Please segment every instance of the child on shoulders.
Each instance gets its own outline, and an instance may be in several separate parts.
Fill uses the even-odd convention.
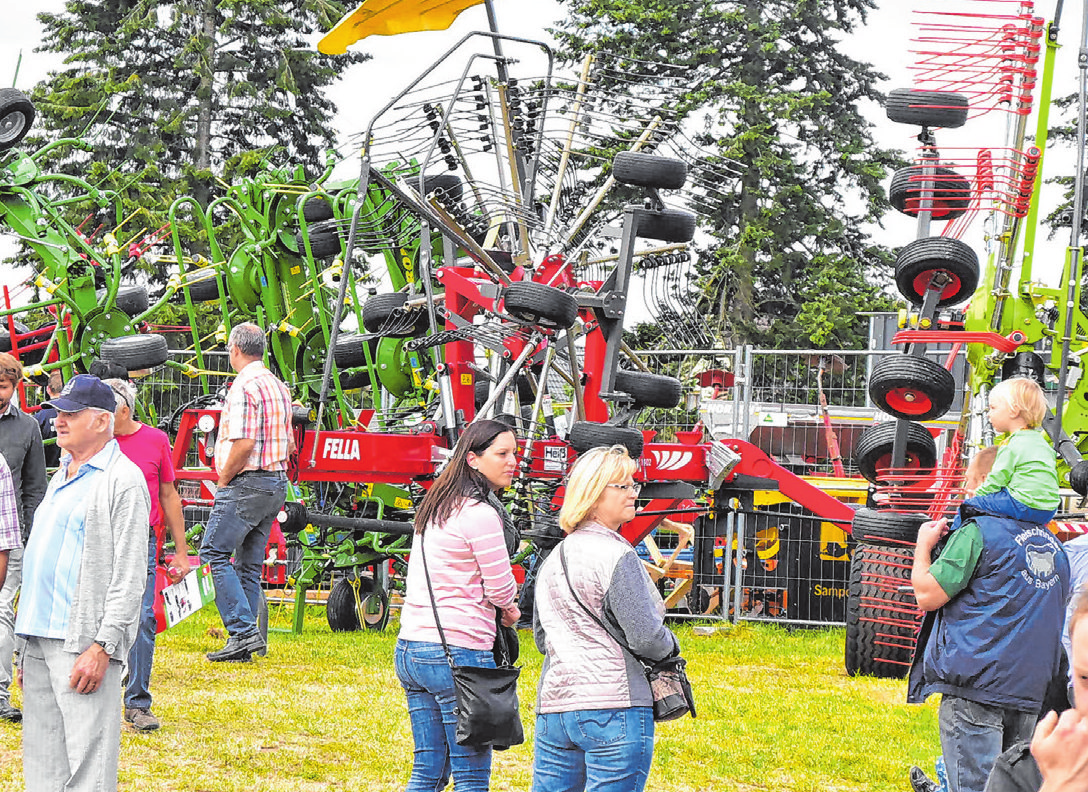
[[[1056,456],[1046,436],[1040,429],[1049,408],[1041,387],[1030,378],[1016,377],[1001,382],[991,390],[989,401],[989,420],[996,433],[1009,435],[1006,441],[998,447],[991,469],[972,495],[970,482],[965,482],[970,497],[965,501],[951,528],[957,528],[963,516],[964,507],[983,513],[1008,517],[1021,521],[1045,525],[1052,519],[1060,503]]]

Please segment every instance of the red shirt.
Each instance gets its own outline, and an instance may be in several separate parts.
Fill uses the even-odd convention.
[[[161,546],[164,533],[164,520],[159,497],[160,483],[175,481],[176,475],[171,459],[171,450],[169,438],[163,431],[140,423],[136,433],[114,436],[120,446],[122,453],[138,466],[145,478],[151,501],[149,521]]]

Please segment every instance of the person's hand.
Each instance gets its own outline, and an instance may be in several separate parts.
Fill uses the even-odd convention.
[[[919,529],[917,542],[917,546],[926,548],[930,551],[943,536],[947,534],[949,523],[946,517],[938,520],[928,521],[922,524]]]
[[[171,583],[177,583],[183,579],[191,569],[191,565],[187,554],[175,554],[171,559],[167,568],[167,575]]]
[[[1053,710],[1037,725],[1031,744],[1031,751],[1037,763],[1044,782],[1042,789],[1048,792],[1083,792],[1088,789],[1088,718],[1081,715],[1073,708],[1062,713],[1060,717]]]
[[[110,657],[98,643],[92,643],[90,647],[77,658],[70,675],[70,686],[81,694],[91,694],[98,690],[109,664]]]
[[[504,626],[511,627],[515,625],[520,618],[520,611],[517,605],[513,605],[502,610],[502,623]]]

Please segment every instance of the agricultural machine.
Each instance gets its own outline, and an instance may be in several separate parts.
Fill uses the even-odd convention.
[[[886,107],[889,120],[920,129],[914,163],[893,174],[889,200],[900,212],[917,219],[917,238],[897,251],[895,283],[907,302],[894,343],[904,352],[884,359],[871,371],[868,387],[873,402],[896,420],[874,424],[858,441],[855,451],[858,468],[877,488],[881,508],[859,510],[852,527],[857,546],[851,565],[846,652],[847,672],[904,677],[910,665],[921,616],[909,585],[914,542],[921,522],[950,514],[961,491],[964,463],[974,450],[996,439],[984,416],[991,386],[1002,378],[1028,375],[1049,391],[1053,409],[1043,427],[1053,440],[1063,481],[1081,497],[1088,493],[1088,466],[1081,455],[1088,449],[1088,385],[1079,360],[1088,348],[1088,321],[1082,311],[1080,228],[1084,211],[1082,178],[1078,178],[1071,220],[1072,233],[1058,289],[1033,281],[1034,258],[1059,23],[1036,16],[1031,1],[980,9],[978,15],[941,10],[920,14],[915,86],[891,92]],[[934,437],[923,424],[949,412],[960,389],[949,369],[962,350],[968,363],[963,408],[940,461]],[[996,116],[1004,120],[1009,137],[1002,146],[971,148],[937,145],[966,124],[983,126]],[[983,226],[986,255],[981,264],[973,246],[962,240],[976,220]],[[1084,68],[1082,63],[1077,174],[1084,173]],[[1061,515],[1051,528],[1065,539],[1082,531]],[[951,351],[935,360],[931,350],[938,344],[952,344]]]

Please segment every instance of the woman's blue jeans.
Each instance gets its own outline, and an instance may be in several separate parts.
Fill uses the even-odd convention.
[[[651,707],[585,710],[537,715],[532,790],[538,792],[642,792],[646,784],[652,761],[654,741],[654,724]]]
[[[457,792],[488,792],[491,768],[491,749],[457,745],[455,741],[456,725],[454,685],[450,667],[441,644],[425,642],[398,640],[395,651],[395,671],[406,693],[415,748],[412,772],[405,792],[434,792],[445,789],[452,774]],[[450,645],[449,649],[456,665],[494,667],[494,660],[490,650],[474,650]]]

